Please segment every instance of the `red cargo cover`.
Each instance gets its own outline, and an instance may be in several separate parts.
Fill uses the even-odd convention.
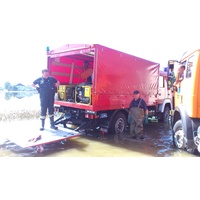
[[[145,99],[148,105],[155,105],[155,99],[158,90],[159,76],[159,70],[160,64],[147,60],[128,54],[97,44],[92,45],[75,45],[66,45],[58,49],[47,52],[48,58],[48,67],[52,75],[56,78],[63,84],[80,84],[86,80],[80,79],[81,75],[84,71],[83,65],[85,60],[87,60],[93,70],[92,81],[92,105],[87,105],[75,103],[56,101],[56,104],[58,104],[78,108],[86,109],[94,111],[128,108],[133,96],[133,91],[138,89],[141,93],[141,97]]]

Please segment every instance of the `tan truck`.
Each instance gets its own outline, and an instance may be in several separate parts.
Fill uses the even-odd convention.
[[[199,77],[200,71],[200,50],[196,50],[196,51],[185,53],[180,61],[176,61],[172,60],[168,61],[168,75],[173,71],[177,81],[178,77],[178,68],[183,65],[185,66],[185,70],[183,72],[182,81],[178,82],[176,85],[170,84],[169,85],[173,91],[173,100],[174,108],[172,116],[173,138],[174,145],[178,148],[187,150],[193,152],[200,152],[200,96],[199,98],[200,92],[200,81]],[[169,76],[169,84],[171,80]]]

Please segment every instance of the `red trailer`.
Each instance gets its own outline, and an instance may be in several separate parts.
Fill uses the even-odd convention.
[[[78,128],[76,130],[84,129],[85,131],[94,130],[100,130],[104,132],[123,132],[127,124],[128,108],[130,103],[133,98],[133,91],[138,89],[141,93],[141,97],[147,102],[148,107],[156,112],[164,112],[165,107],[161,110],[157,102],[158,98],[159,80],[159,64],[154,62],[131,55],[122,52],[97,44],[68,44],[57,49],[47,51],[48,67],[51,75],[61,82],[60,84],[55,102],[55,109],[63,114],[56,122],[57,124],[62,123],[66,127],[69,125],[74,125]]]

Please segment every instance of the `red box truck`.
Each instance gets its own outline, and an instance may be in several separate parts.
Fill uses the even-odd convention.
[[[146,101],[149,109],[149,113],[157,114],[161,113],[161,118],[166,118],[172,108],[171,100],[166,91],[164,98],[159,91],[167,89],[164,85],[160,88],[159,83],[163,84],[167,77],[165,71],[161,76],[159,71],[160,65],[157,63],[109,48],[99,44],[68,44],[56,49],[47,51],[48,67],[50,74],[57,79],[60,83],[55,101],[55,110],[63,115],[54,123],[58,124],[60,123],[67,127],[74,125],[77,130],[93,131],[96,130],[109,133],[122,132],[124,131],[127,125],[128,111],[129,105],[133,97],[133,90],[139,90],[142,98]]]

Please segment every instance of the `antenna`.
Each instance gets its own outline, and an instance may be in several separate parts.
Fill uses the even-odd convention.
[[[184,52],[181,58],[181,60],[184,56],[188,51]]]

